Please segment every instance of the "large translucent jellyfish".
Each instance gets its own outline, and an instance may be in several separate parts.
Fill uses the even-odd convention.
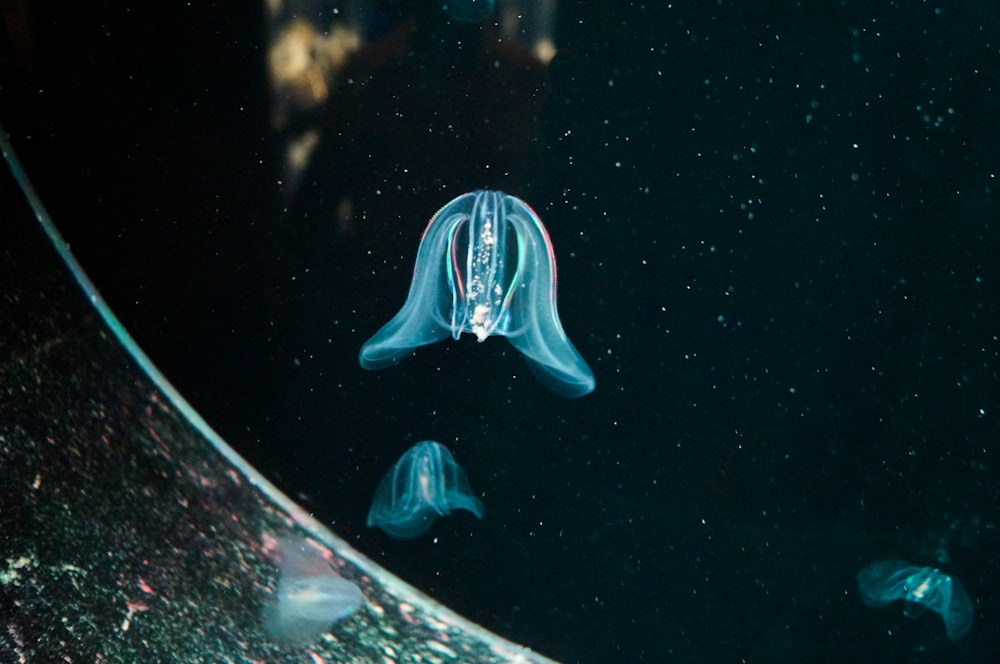
[[[282,540],[278,545],[280,575],[274,600],[264,605],[262,617],[266,631],[276,642],[300,646],[315,642],[336,622],[353,614],[363,602],[363,596],[357,585],[339,576],[330,565],[308,541]]]
[[[535,376],[547,387],[563,397],[578,397],[590,393],[596,385],[592,371],[565,334],[556,307],[556,263],[552,244],[540,219],[524,201],[499,191],[478,191],[457,197],[436,213],[427,226],[419,247],[410,290],[402,309],[361,348],[359,359],[362,367],[375,370],[391,366],[408,356],[416,347],[431,344],[450,336],[457,340],[463,332],[473,334],[481,342],[493,335],[505,336],[524,357]]]

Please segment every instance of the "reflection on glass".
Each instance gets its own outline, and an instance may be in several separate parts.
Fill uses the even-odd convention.
[[[499,191],[479,191],[459,196],[434,215],[425,231],[418,250],[410,292],[400,312],[361,347],[360,362],[365,369],[381,369],[400,362],[415,348],[442,340],[450,334],[456,340],[463,332],[473,334],[481,342],[491,335],[503,335],[522,353],[534,374],[545,386],[564,397],[579,397],[594,390],[594,375],[563,331],[556,306],[556,262],[549,236],[537,215],[524,201]]]
[[[881,607],[898,600],[905,600],[904,615],[917,618],[924,610],[929,609],[939,614],[943,620],[948,638],[954,641],[962,638],[971,630],[974,610],[971,600],[959,581],[935,568],[915,566],[908,562],[895,560],[884,560],[870,563],[857,574],[858,589],[864,602],[867,606]]]
[[[479,22],[492,14],[495,8],[495,0],[443,0],[442,7],[447,14],[454,20],[464,22]]]
[[[396,539],[412,539],[427,531],[439,515],[446,516],[454,509],[465,509],[481,519],[484,511],[481,502],[473,495],[464,470],[458,465],[447,448],[434,441],[423,441],[410,448],[386,474],[381,481],[374,497],[367,521],[368,527],[377,527]]]
[[[355,584],[339,576],[317,550],[307,540],[279,542],[280,574],[275,601],[264,606],[263,623],[269,635],[277,642],[292,645],[307,645],[316,641],[337,621],[353,614],[361,605],[363,598],[361,591]]]

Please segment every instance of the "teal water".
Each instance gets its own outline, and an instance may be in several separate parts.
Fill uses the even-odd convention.
[[[85,29],[65,29],[66,16],[41,11],[40,44],[75,44],[109,67],[87,67],[36,49],[33,69],[4,69],[3,119],[41,195],[82,264],[135,339],[213,427],[273,481],[362,551],[445,603],[503,635],[565,661],[994,661],[997,657],[997,375],[998,283],[996,83],[1000,17],[994,2],[899,5],[849,1],[827,6],[763,6],[740,3],[561,3],[555,18],[556,56],[547,66],[497,42],[483,25],[446,22],[432,2],[403,42],[371,40],[316,119],[325,135],[293,201],[283,200],[270,125],[263,53],[252,48],[261,17],[201,8],[200,21],[159,9],[74,17]],[[572,402],[548,393],[504,340],[445,340],[380,373],[359,368],[357,351],[403,304],[422,230],[439,207],[464,191],[500,189],[529,202],[547,226],[559,266],[559,313],[565,332],[596,374],[596,391]],[[420,539],[398,543],[364,524],[379,477],[406,449],[425,438],[440,441],[459,458],[486,510],[482,521],[460,514],[440,520]],[[854,578],[867,563],[905,559],[961,579],[977,615],[968,637],[950,642],[932,611],[916,617],[864,607]]]

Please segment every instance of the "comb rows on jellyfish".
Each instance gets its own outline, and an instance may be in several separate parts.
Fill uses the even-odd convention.
[[[432,217],[419,244],[410,291],[401,310],[361,347],[359,361],[364,369],[381,369],[394,365],[409,356],[414,348],[442,340],[450,334],[456,341],[463,332],[475,335],[480,342],[493,335],[504,336],[521,353],[535,376],[550,390],[569,399],[593,392],[595,381],[592,371],[563,331],[556,306],[556,263],[552,243],[539,217],[524,201],[499,191],[482,191],[464,194],[451,201]]]

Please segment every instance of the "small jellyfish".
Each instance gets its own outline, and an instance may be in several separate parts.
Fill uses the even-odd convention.
[[[274,601],[264,606],[262,617],[265,630],[277,643],[296,646],[304,646],[315,642],[336,622],[354,613],[362,603],[363,597],[358,586],[340,577],[312,544],[304,540],[281,540],[278,545],[280,574]]]
[[[483,517],[483,504],[473,495],[465,473],[445,447],[434,441],[423,441],[411,447],[385,475],[377,488],[367,519],[368,527],[378,527],[395,539],[412,539],[429,530],[438,515],[448,515],[454,509],[462,509],[472,512],[478,519]]]
[[[904,615],[914,619],[928,609],[938,613],[944,622],[946,634],[950,640],[962,639],[972,628],[974,608],[971,600],[959,581],[935,568],[916,566],[904,561],[894,560],[879,560],[866,565],[857,575],[858,588],[863,602],[868,606],[882,607],[898,600],[905,601]]]
[[[452,20],[469,23],[482,21],[493,13],[495,9],[495,0],[444,0],[441,4],[443,9]]]

